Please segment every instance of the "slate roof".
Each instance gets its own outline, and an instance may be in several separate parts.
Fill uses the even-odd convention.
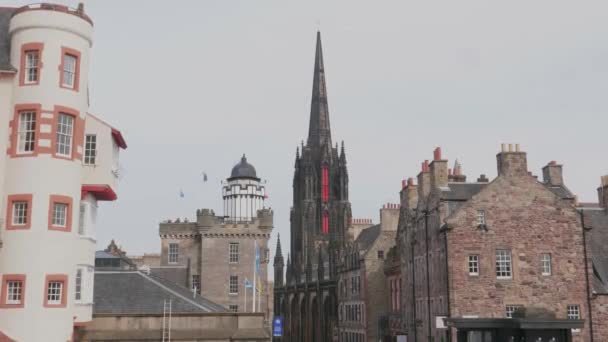
[[[442,192],[442,199],[460,201],[468,200],[475,195],[481,191],[488,183],[475,183],[453,182],[448,184],[448,189],[444,189]]]
[[[378,224],[367,228],[361,231],[356,240],[357,245],[361,250],[365,251],[370,248],[376,240],[380,234],[381,230],[380,224]]]
[[[604,293],[608,294],[608,212],[605,210],[594,208],[583,208],[585,222],[585,226],[592,228],[587,238],[587,240],[591,248],[591,253],[593,265],[594,277],[594,290],[599,293]]]
[[[560,186],[552,186],[545,183],[543,183],[547,189],[551,191],[559,197],[563,199],[574,199],[575,195],[565,186],[564,185]]]
[[[16,8],[0,7],[0,71],[11,71],[13,72],[17,70],[10,64],[10,37],[8,33],[9,29],[10,20]]]
[[[186,284],[188,275],[188,270],[184,267],[154,267],[150,269],[150,273],[154,276],[171,281],[178,284]]]
[[[94,301],[93,314],[163,314],[163,304],[165,299],[172,299],[172,313],[191,313],[226,312],[226,308],[198,295],[194,296],[190,290],[165,279],[135,271],[96,271],[94,281]]]

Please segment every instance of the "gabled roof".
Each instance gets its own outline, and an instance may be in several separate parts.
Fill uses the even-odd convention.
[[[356,240],[357,247],[363,251],[367,251],[372,245],[376,240],[380,234],[381,230],[380,224],[372,226],[361,231]]]
[[[554,194],[563,199],[574,199],[575,197],[573,193],[564,185],[558,186],[553,186],[546,183],[542,183],[546,188],[554,193]]]
[[[481,191],[488,183],[471,183],[457,182],[448,183],[448,188],[442,191],[441,198],[447,200],[464,201],[469,199]]]
[[[11,18],[16,9],[17,8],[0,7],[0,72],[14,72],[17,70],[10,64],[10,42],[9,27]]]
[[[94,304],[93,311],[94,315],[105,314],[163,314],[164,300],[171,300],[173,313],[196,313],[227,312],[226,308],[203,297],[194,294],[188,289],[162,278],[136,271],[95,271],[94,286]]]

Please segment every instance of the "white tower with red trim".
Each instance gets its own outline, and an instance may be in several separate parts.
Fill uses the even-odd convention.
[[[72,9],[59,5],[40,4],[17,8],[0,8],[0,37],[8,37],[7,41],[0,42],[0,96],[0,145],[0,173],[0,233],[0,338],[19,341],[70,341],[79,327],[92,320],[93,278],[96,221],[98,201],[116,199],[116,181],[118,174],[118,149],[127,147],[121,133],[88,112],[88,80],[89,54],[92,43],[93,24],[82,8]]]

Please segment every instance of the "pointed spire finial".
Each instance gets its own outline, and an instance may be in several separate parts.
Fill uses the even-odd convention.
[[[311,102],[311,109],[309,127],[308,145],[322,145],[326,144],[331,147],[331,137],[326,87],[322,49],[320,31],[317,31],[316,49],[315,56],[315,61],[313,79],[313,86]]]

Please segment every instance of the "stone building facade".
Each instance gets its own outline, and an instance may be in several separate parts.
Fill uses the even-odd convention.
[[[273,213],[271,209],[264,208],[259,196],[263,188],[254,168],[243,155],[241,162],[234,167],[230,176],[224,184],[224,207],[227,211],[225,216],[216,215],[212,209],[201,209],[196,211],[196,220],[192,222],[176,220],[163,222],[159,226],[161,241],[160,267],[151,267],[152,274],[168,279],[191,289],[206,298],[236,312],[271,312],[266,306],[270,302],[264,297],[268,292],[267,268],[268,264],[268,242],[273,226]],[[245,287],[246,280],[254,283],[254,271],[257,279],[256,286],[262,291],[254,300],[253,289]],[[260,267],[255,271],[256,247],[259,251]],[[226,195],[226,185],[228,184],[233,192]],[[236,196],[242,189],[246,194]],[[255,211],[252,217],[252,207]]]
[[[579,203],[579,209],[581,216],[581,220],[584,224],[585,230],[584,229],[588,256],[590,260],[590,268],[587,273],[589,284],[589,296],[588,298],[590,310],[589,315],[592,321],[593,341],[608,341],[608,231],[608,175],[601,177],[601,183],[598,189],[598,203]]]
[[[504,144],[497,156],[498,176],[489,184],[482,176],[476,183],[467,183],[458,166],[455,176],[442,158],[440,149],[436,149],[432,163],[423,163],[416,187],[410,179],[402,191],[402,208],[400,226],[404,302],[403,309],[410,341],[473,341],[518,339],[549,341],[568,341],[573,328],[573,341],[589,341],[589,329],[585,249],[582,224],[574,204],[575,198],[563,183],[560,165],[553,162],[544,167],[542,182],[528,172],[526,153],[510,145],[508,149]]]
[[[348,198],[348,176],[344,146],[340,149],[332,145],[324,67],[320,33],[317,31],[317,35],[308,142],[296,151],[295,169],[293,181],[293,205],[290,212],[291,234],[291,254],[287,257],[285,282],[283,282],[283,269],[285,262],[279,252],[275,256],[275,312],[284,318],[285,324],[283,341],[301,342],[308,341],[331,341],[335,338],[337,322],[336,265],[338,254],[347,239],[351,218],[351,207]]]
[[[385,295],[388,301],[388,308],[385,314],[380,317],[379,330],[380,328],[379,340],[386,342],[396,342],[398,338],[406,337],[407,333],[403,319],[402,308],[403,299],[402,297],[403,279],[401,274],[400,249],[398,245],[394,245],[389,251],[385,258],[384,268],[384,272],[386,280],[385,290]],[[399,239],[397,236],[397,244]]]
[[[386,277],[384,271],[384,263],[389,250],[395,245],[400,208],[398,204],[386,203],[380,211],[380,224],[374,225],[361,231],[354,242],[346,244],[342,251],[337,270],[338,274],[338,307],[339,329],[339,341],[378,341],[380,335],[379,330],[381,319],[390,308],[390,304],[386,289]]]

